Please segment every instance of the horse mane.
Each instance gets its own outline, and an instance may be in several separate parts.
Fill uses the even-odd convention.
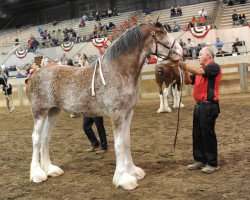
[[[116,57],[129,51],[133,49],[137,46],[138,46],[138,41],[143,41],[144,37],[141,31],[140,26],[145,25],[143,24],[139,24],[139,25],[127,31],[118,38],[117,41],[108,48],[106,56],[109,61],[113,61]]]

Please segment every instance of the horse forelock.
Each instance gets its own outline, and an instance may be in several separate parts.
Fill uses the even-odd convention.
[[[133,50],[137,45],[138,47],[138,43],[144,41],[144,36],[140,27],[143,25],[139,25],[135,27],[134,28],[127,31],[122,35],[121,35],[115,43],[108,49],[107,54],[107,59],[110,61],[114,60],[114,59],[128,51]]]

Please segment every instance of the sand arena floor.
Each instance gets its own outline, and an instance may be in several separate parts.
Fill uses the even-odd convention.
[[[182,100],[186,107],[181,110],[180,127],[176,150],[172,151],[177,119],[177,109],[172,113],[156,114],[159,104],[159,99],[152,99],[140,100],[134,110],[131,131],[131,147],[134,163],[144,169],[147,175],[144,179],[139,181],[140,187],[132,191],[127,191],[121,188],[117,188],[111,183],[115,168],[115,155],[113,145],[113,137],[109,118],[105,118],[105,126],[108,134],[109,148],[108,154],[100,155],[84,152],[90,145],[82,130],[82,118],[70,118],[69,114],[61,113],[53,132],[50,144],[50,153],[52,162],[62,168],[65,172],[61,177],[51,178],[41,184],[37,184],[29,181],[29,166],[31,161],[32,147],[31,135],[33,128],[33,122],[28,107],[17,107],[15,114],[5,114],[7,108],[0,108],[0,178],[0,199],[36,200],[65,199],[81,200],[96,199],[138,200],[173,199],[250,199],[250,193],[249,189],[250,181],[250,93],[238,94],[221,96],[221,113],[217,121],[216,129],[218,142],[220,170],[213,174],[209,175],[204,174],[200,171],[187,171],[186,165],[192,162],[192,141],[191,137],[193,101],[191,97],[186,97]]]

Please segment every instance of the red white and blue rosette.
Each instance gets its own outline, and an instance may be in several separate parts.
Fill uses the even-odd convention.
[[[20,49],[15,51],[15,55],[20,59],[24,58],[27,54],[28,53],[28,49]]]
[[[74,44],[74,42],[63,42],[65,43],[61,44],[61,48],[65,51],[67,52],[71,50],[73,48]]]
[[[209,25],[205,25],[207,26],[201,26],[190,28],[191,33],[196,37],[198,38],[202,38],[206,36],[206,35],[211,28],[211,26]]]
[[[98,48],[105,46],[108,40],[108,38],[106,37],[104,38],[94,38],[92,41],[92,42],[94,45],[95,46]]]

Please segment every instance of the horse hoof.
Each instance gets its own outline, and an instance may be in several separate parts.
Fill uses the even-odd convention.
[[[40,183],[47,180],[47,176],[45,172],[39,167],[36,167],[36,168],[32,170],[31,168],[30,179],[30,181],[32,181],[36,183]]]
[[[183,107],[181,108],[185,107],[185,105],[181,103],[180,107]]]
[[[157,113],[163,113],[165,111],[163,109],[159,109],[158,108]]]
[[[140,186],[137,184],[137,180],[136,177],[132,176],[131,175],[127,173],[123,173],[119,178],[119,180],[113,180],[113,181],[116,186],[116,187],[120,186],[127,190],[132,190]]]
[[[62,175],[64,172],[62,169],[57,166],[50,164],[48,168],[48,172],[47,175],[52,177],[56,177]]]
[[[138,167],[134,166],[134,168],[132,172],[130,173],[133,177],[134,176],[139,180],[143,179],[146,175],[145,171],[142,169]]]

